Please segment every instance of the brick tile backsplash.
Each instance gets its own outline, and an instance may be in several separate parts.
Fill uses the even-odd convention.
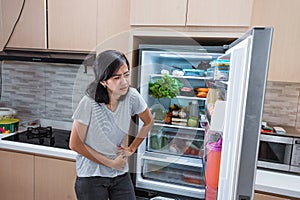
[[[268,81],[267,84],[264,104],[263,117],[263,121],[265,121],[274,124],[290,126],[296,127],[298,130],[300,127],[300,106],[299,102],[300,98],[300,83],[276,82],[272,81]]]
[[[84,94],[87,83],[93,79],[92,69],[88,73],[84,73],[84,67],[79,65],[54,64],[44,63],[16,62],[6,61],[1,65],[2,82],[0,106],[3,107],[10,107],[16,109],[18,113],[17,116],[21,121],[25,121],[35,119],[46,119],[58,121],[72,121],[71,117],[74,110],[73,104],[78,102]],[[75,84],[82,86],[75,88]]]
[[[55,64],[5,61],[1,66],[1,71],[2,83],[0,105],[2,107],[10,107],[15,109],[19,112],[17,116],[20,120],[47,119],[59,121],[72,121],[71,117],[81,98],[84,94],[86,87],[93,79],[93,73],[91,67],[88,67],[87,73],[84,73],[84,67],[80,65]],[[300,83],[293,83],[268,81],[266,89],[263,114],[263,121],[275,124],[293,126],[300,129]]]

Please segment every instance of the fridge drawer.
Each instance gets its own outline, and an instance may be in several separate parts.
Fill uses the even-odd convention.
[[[162,162],[150,160],[144,160],[142,172],[142,176],[144,179],[148,179],[152,180],[165,182],[169,184],[174,184],[183,186],[187,186],[201,188],[205,187],[204,176],[203,170],[202,167],[189,167],[173,163]]]
[[[191,130],[180,130],[176,129],[159,127],[154,127],[151,131],[147,140],[147,151],[176,155],[192,157],[201,158],[203,157],[203,132],[199,131]]]

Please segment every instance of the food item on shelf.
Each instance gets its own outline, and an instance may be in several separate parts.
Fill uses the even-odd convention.
[[[171,124],[172,120],[172,112],[168,112],[166,113],[165,122],[167,124]]]
[[[190,117],[188,120],[188,126],[192,127],[196,127],[198,124],[198,118],[196,117]]]
[[[197,106],[199,106],[197,101],[192,101],[192,103],[190,107],[188,121],[188,126],[193,127],[198,127],[199,111],[199,107]]]
[[[170,77],[169,75],[165,74],[159,79],[158,79],[154,82],[149,82],[149,95],[153,97],[154,98],[169,98],[171,99],[175,97],[180,94],[180,89],[181,89],[183,85],[178,79]]]
[[[153,116],[155,121],[158,122],[163,122],[165,118],[166,111],[164,107],[162,106],[164,105],[158,104],[153,104],[150,108],[150,110]]]
[[[200,125],[202,128],[206,128],[208,124],[208,121],[206,115],[201,115],[200,120]]]
[[[228,80],[229,74],[229,67],[220,66],[216,66],[214,69],[214,80],[224,80],[224,81]]]
[[[174,110],[179,110],[179,106],[176,104],[172,104],[174,105],[169,106],[169,111],[172,112]]]
[[[183,76],[184,74],[184,72],[180,70],[174,70],[172,73],[172,75],[177,76]]]
[[[161,69],[161,74],[165,75],[163,74],[165,74],[169,75],[169,71],[164,69],[162,71]]]
[[[214,67],[211,67],[207,69],[206,72],[206,77],[212,77],[213,79],[214,75]]]
[[[206,99],[207,97],[206,102],[206,107],[208,111],[208,113],[211,117],[213,114],[214,106],[216,101],[218,100],[222,100],[221,92],[220,89],[216,88],[210,88],[209,92],[208,93]]]
[[[184,75],[187,76],[188,76],[203,77],[204,75],[204,73],[205,71],[201,69],[183,69]]]
[[[209,90],[209,88],[205,88],[199,87],[201,88],[196,88],[194,89],[198,92],[206,92],[206,94]]]
[[[205,88],[199,87],[201,88],[195,88],[194,91],[196,92],[196,96],[202,98],[206,98],[207,96],[208,91],[209,93],[209,88]]]
[[[188,87],[182,87],[180,91],[180,94],[183,96],[195,96],[195,94],[192,88]]]
[[[198,147],[194,144],[193,143],[192,141],[186,141],[185,144],[186,145],[184,149],[184,154],[186,155],[199,156],[200,154],[200,148]]]
[[[211,67],[210,62],[211,61],[202,61],[198,64],[197,69],[199,69],[206,70]]]
[[[227,66],[227,68],[230,64],[230,60],[214,60],[210,62],[210,65],[214,67],[219,66]]]
[[[165,119],[165,123],[171,124],[174,125],[186,126],[187,122],[187,112],[186,107],[180,107],[176,104],[169,106],[169,111]]]
[[[228,80],[229,72],[229,70],[230,60],[214,60],[210,63],[214,68],[214,80]]]
[[[180,150],[177,145],[173,143],[173,145],[172,143],[169,147],[169,151],[172,153],[180,153]]]
[[[199,92],[195,95],[198,97],[202,98],[206,98],[207,96],[207,92]]]
[[[171,123],[172,124],[174,125],[185,126],[187,125],[187,119],[185,118],[186,119],[177,118],[173,117]]]
[[[203,179],[201,179],[201,175],[200,173],[198,174],[194,172],[195,173],[191,172],[184,172],[183,175],[184,179],[183,177],[184,182],[195,184],[199,185],[203,185],[205,184]]]
[[[151,130],[150,135],[150,148],[156,150],[157,150],[161,149],[162,141],[162,135],[161,128],[159,127],[155,127]]]
[[[186,108],[183,108],[179,111],[178,115],[180,118],[185,119],[187,117]]]

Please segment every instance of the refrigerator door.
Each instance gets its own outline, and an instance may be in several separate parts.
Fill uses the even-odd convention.
[[[244,200],[253,199],[254,184],[255,182],[258,146],[263,106],[266,81],[272,34],[272,28],[254,28],[238,41],[233,44],[223,57],[230,58],[230,70],[227,94],[227,101],[225,115],[225,120],[223,134],[223,141],[219,181],[218,200],[234,200],[232,199]]]

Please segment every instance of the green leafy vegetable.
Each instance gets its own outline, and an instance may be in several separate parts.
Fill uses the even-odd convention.
[[[171,98],[171,99],[175,97],[180,93],[180,89],[182,88],[183,84],[178,80],[169,76],[170,75],[164,74],[161,78],[152,83],[151,81],[149,84],[149,95],[150,95],[155,98]]]

